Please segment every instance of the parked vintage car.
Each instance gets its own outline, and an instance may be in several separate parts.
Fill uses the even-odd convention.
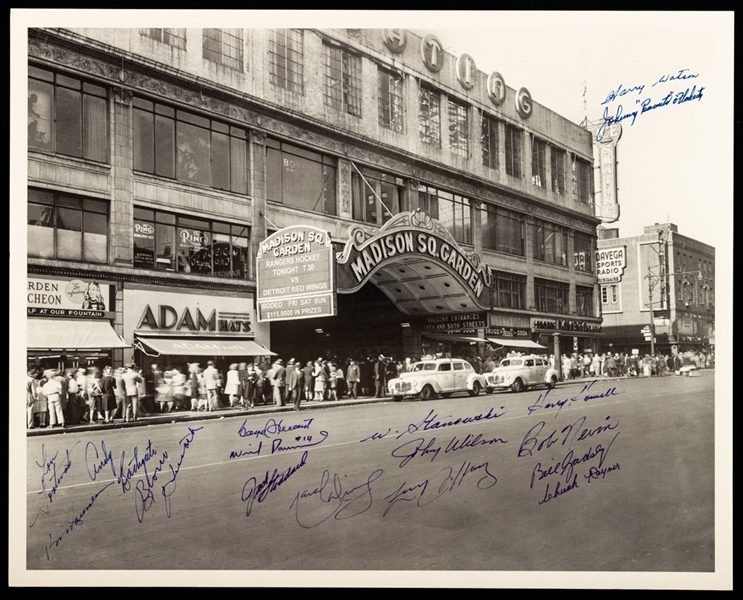
[[[432,399],[440,395],[446,398],[456,392],[466,392],[471,396],[476,396],[488,387],[485,378],[474,370],[470,363],[462,359],[444,358],[419,361],[415,363],[412,371],[401,373],[399,377],[388,381],[388,390],[394,401],[400,401],[404,397],[419,397],[424,400]]]
[[[515,392],[520,392],[534,386],[545,385],[550,389],[555,387],[559,377],[557,371],[551,367],[547,358],[539,355],[528,355],[524,356],[504,358],[492,373],[484,373],[487,389],[510,389]]]

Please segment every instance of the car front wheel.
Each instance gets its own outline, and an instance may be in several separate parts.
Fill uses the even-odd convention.
[[[476,381],[476,382],[473,383],[472,390],[468,390],[469,395],[472,396],[478,396],[480,392],[481,388],[480,383]]]
[[[511,387],[512,391],[518,393],[523,391],[524,389],[524,385],[521,379],[516,379],[513,383]]]
[[[555,388],[556,386],[557,380],[555,376],[552,376],[547,384],[547,388],[550,389],[550,390]]]
[[[430,385],[427,385],[422,389],[421,394],[421,399],[424,400],[430,400],[434,398],[435,398],[436,394],[434,390]]]

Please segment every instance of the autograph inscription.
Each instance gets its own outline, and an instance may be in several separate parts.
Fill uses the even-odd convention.
[[[545,410],[558,408],[554,415],[556,419],[562,408],[576,402],[588,402],[592,400],[608,398],[619,395],[625,392],[615,390],[617,387],[609,387],[604,391],[599,393],[598,390],[592,389],[597,382],[597,379],[585,384],[580,392],[569,398],[557,399],[554,394],[550,397],[552,390],[548,390],[544,393],[539,395],[536,402],[527,407],[528,413],[530,415],[540,410]]]
[[[56,452],[53,456],[47,457],[45,445],[43,443],[41,449],[42,453],[41,462],[35,461],[35,464],[43,470],[40,477],[41,486],[41,490],[38,494],[42,496],[42,504],[37,510],[32,520],[29,524],[30,528],[34,526],[38,518],[42,514],[49,514],[51,504],[64,477],[72,467],[72,461],[71,452],[80,442],[76,442],[72,447],[65,450],[64,459],[60,465],[56,464],[60,452]],[[51,484],[51,489],[47,488],[47,483]]]
[[[259,484],[254,476],[249,478],[242,487],[241,499],[246,505],[246,516],[250,516],[253,506],[254,501],[261,503],[266,500],[269,494],[275,491],[293,475],[297,471],[307,463],[308,451],[304,450],[299,463],[280,473],[275,468],[271,476],[267,470],[263,479]]]
[[[430,456],[430,461],[433,462],[442,450],[442,445],[436,442],[436,438],[434,437],[427,441],[423,438],[416,438],[404,443],[393,450],[391,456],[402,459],[399,466],[401,468],[405,467],[413,458]],[[486,438],[480,433],[475,435],[467,434],[463,439],[456,435],[448,441],[443,449],[444,454],[467,448],[471,448],[485,445],[504,444],[509,442],[498,437]]]

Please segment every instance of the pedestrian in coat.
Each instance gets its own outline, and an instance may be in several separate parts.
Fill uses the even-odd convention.
[[[313,375],[314,371],[314,366],[312,361],[308,361],[302,370],[303,374],[304,400],[309,401],[313,400],[314,383],[314,379]]]
[[[103,375],[100,382],[100,386],[102,391],[101,402],[101,408],[104,414],[104,423],[108,423],[112,422],[111,415],[116,409],[116,402],[115,391],[117,383],[113,375],[113,370],[111,366],[106,366],[103,371]]]
[[[219,397],[218,397],[220,382],[219,372],[217,370],[213,361],[207,361],[207,367],[203,373],[206,388],[208,397],[207,411],[215,411],[219,406]]]
[[[361,378],[359,366],[354,359],[351,359],[347,371],[346,380],[348,385],[350,397],[354,399],[358,398],[358,391],[357,389]]]
[[[375,393],[373,398],[382,398],[386,396],[385,368],[386,366],[384,355],[380,355],[374,366]]]
[[[143,383],[143,379],[136,368],[135,363],[129,363],[125,366],[125,370],[122,376],[122,381],[124,385],[125,392],[124,409],[124,419],[127,423],[130,419],[130,408],[131,410],[131,420],[137,421],[139,412],[139,384]]]
[[[39,397],[39,386],[37,378],[38,372],[36,368],[32,367],[27,372],[26,392],[27,400],[27,428],[32,430],[35,426],[34,411],[34,407]]]
[[[227,372],[226,382],[225,384],[224,393],[228,396],[230,405],[232,407],[239,405],[240,378],[238,370],[239,365],[236,363],[232,363]]]
[[[58,376],[61,373],[57,370],[50,370],[45,373],[46,381],[43,385],[41,390],[48,402],[49,422],[48,428],[52,428],[58,425],[64,429],[65,423],[62,405],[62,398],[63,388]]]
[[[299,411],[302,393],[302,372],[300,363],[292,364],[291,361],[287,364],[286,385],[286,401],[293,404],[294,409]]]

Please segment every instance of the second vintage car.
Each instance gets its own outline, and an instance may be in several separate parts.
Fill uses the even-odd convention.
[[[388,382],[388,390],[394,401],[399,401],[406,397],[419,397],[424,400],[432,399],[440,395],[446,398],[456,392],[466,392],[471,396],[476,396],[483,390],[488,388],[485,378],[474,370],[470,363],[462,359],[448,358],[437,358],[439,359],[422,360],[414,364],[412,371],[401,373],[398,378],[392,379]]]
[[[515,392],[520,392],[534,386],[545,385],[550,389],[556,386],[558,379],[558,372],[551,367],[548,358],[536,355],[523,356],[504,358],[493,372],[484,374],[487,381],[487,387],[495,389],[509,389]]]

